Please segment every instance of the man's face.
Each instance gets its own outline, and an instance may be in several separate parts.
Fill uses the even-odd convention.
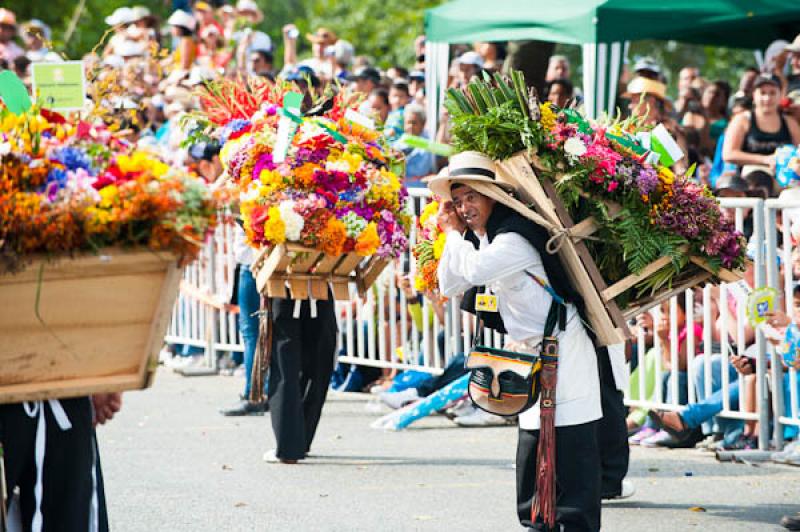
[[[561,108],[565,107],[567,103],[570,96],[567,93],[563,85],[558,83],[551,86],[550,90],[547,97],[548,101],[554,104],[558,107]]]
[[[569,78],[570,72],[569,66],[567,62],[562,60],[549,63],[548,69],[546,75],[546,81],[551,81],[557,79],[565,79]]]
[[[262,55],[257,53],[254,53],[250,55],[249,61],[252,72],[258,74],[264,73],[270,70],[272,65],[266,61]]]
[[[454,207],[459,216],[466,224],[468,228],[477,233],[482,234],[485,232],[486,224],[496,201],[479,193],[468,186],[464,185],[455,188],[451,190],[451,195]]]
[[[6,43],[12,40],[16,33],[16,26],[8,24],[0,24],[0,42]]]
[[[471,64],[460,64],[459,67],[460,80],[462,84],[466,85],[472,78],[472,77],[476,75],[478,70],[476,66]]]
[[[388,105],[382,97],[375,95],[371,95],[369,99],[369,103],[370,109],[374,112],[380,117],[382,121],[385,121],[390,109]]]
[[[418,136],[422,134],[424,128],[425,122],[419,114],[415,113],[407,113],[404,118],[404,131],[411,135]]]
[[[678,86],[679,90],[685,90],[691,87],[692,82],[697,78],[698,72],[696,68],[690,67],[686,67],[680,70],[679,77]]]
[[[363,78],[358,78],[355,83],[356,87],[356,91],[365,94],[369,94],[375,88],[375,84],[371,80]]]

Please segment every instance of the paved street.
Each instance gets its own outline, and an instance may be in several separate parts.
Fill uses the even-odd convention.
[[[223,418],[216,409],[234,400],[242,381],[232,377],[182,377],[162,368],[151,391],[126,393],[123,410],[111,424],[99,430],[112,530],[116,532],[149,531],[395,531],[414,530],[461,531],[518,530],[514,505],[514,428],[459,429],[443,417],[429,418],[400,433],[382,432],[368,427],[378,414],[368,412],[366,396],[334,396],[328,402],[312,452],[313,457],[297,467],[265,464],[260,457],[274,442],[267,417]],[[697,451],[634,450],[630,475],[639,490],[634,498],[604,505],[604,531],[740,531],[783,530],[776,525],[782,514],[800,510],[800,469],[787,466],[719,464],[709,455]]]

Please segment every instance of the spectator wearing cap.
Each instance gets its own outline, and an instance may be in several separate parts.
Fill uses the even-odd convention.
[[[658,63],[651,57],[646,56],[638,59],[635,63],[633,68],[634,76],[636,77],[640,77],[663,82],[662,71]]]
[[[17,33],[17,23],[15,14],[11,11],[4,8],[0,8],[0,60],[4,60],[10,66],[18,56],[24,55],[24,50],[17,45],[14,41]]]
[[[56,61],[61,60],[59,56],[51,51],[48,46],[51,38],[51,29],[39,19],[32,19],[21,26],[21,34],[26,50],[25,55],[31,62],[52,61]]]
[[[395,145],[405,156],[405,179],[404,184],[408,187],[424,187],[427,185],[420,179],[436,172],[436,163],[434,154],[426,150],[410,147],[404,143],[402,137]],[[415,103],[409,103],[404,110],[404,133],[419,137],[428,138],[425,131],[426,115],[424,107]]]
[[[472,78],[480,73],[483,67],[483,59],[477,52],[471,51],[467,51],[457,58],[458,69],[458,81],[461,86],[466,86]]]
[[[565,108],[574,95],[574,89],[572,83],[567,79],[559,78],[546,82],[545,89],[546,100],[553,104],[559,108]]]
[[[623,96],[629,99],[629,109],[632,115],[641,119],[647,124],[654,126],[665,120],[671,108],[671,104],[666,96],[666,86],[659,81],[651,78],[638,76],[634,78],[628,85],[627,91]]]
[[[264,16],[263,13],[254,0],[239,0],[236,5],[236,14],[240,17],[246,19],[249,25],[254,26],[260,24],[263,20]]]
[[[225,40],[232,40],[234,35],[237,17],[236,10],[234,6],[226,4],[220,7],[217,11],[217,15],[223,27],[223,35]]]
[[[558,79],[569,79],[571,72],[569,60],[566,56],[560,55],[554,55],[549,58],[548,65],[545,77],[545,81],[547,82]]]
[[[355,85],[352,88],[357,92],[368,95],[374,90],[380,87],[381,83],[381,74],[376,68],[369,66],[356,71],[347,79]]]
[[[331,57],[333,65],[333,70],[334,78],[342,82],[347,81],[350,74],[351,65],[352,65],[355,52],[354,46],[349,42],[339,38],[333,46],[333,53]]]
[[[248,72],[253,75],[267,78],[271,80],[275,78],[273,67],[274,60],[272,52],[263,49],[259,49],[251,52],[248,59]]]
[[[136,21],[136,16],[132,8],[126,6],[115,9],[112,13],[104,19],[106,24],[112,27],[114,32],[104,49],[103,56],[106,57],[118,55],[118,50],[129,38],[127,31],[128,27]]]
[[[787,120],[782,114],[779,108],[781,89],[779,80],[772,76],[760,76],[753,82],[753,110],[749,113],[742,113],[733,117],[725,134],[723,157],[725,162],[735,164],[741,168],[741,176],[746,177],[749,172],[757,170],[765,171],[774,176],[775,168],[775,151],[782,145],[800,143],[800,126],[793,120]]]
[[[306,38],[312,43],[312,57],[301,61],[298,65],[310,67],[320,79],[331,80],[333,77],[333,70],[330,59],[333,54],[333,48],[328,49],[337,42],[338,38],[334,32],[324,27],[320,27],[314,33],[306,34]],[[285,40],[285,45],[287,48],[285,52],[285,64],[296,64],[296,39]],[[291,58],[287,54],[291,45]],[[283,35],[287,36],[286,31]]]
[[[399,80],[408,80],[409,73],[408,69],[402,66],[398,65],[392,65],[386,72],[386,77],[393,83]]]
[[[187,72],[191,69],[197,54],[197,44],[195,40],[195,32],[197,25],[196,19],[190,14],[182,10],[176,10],[169,18],[167,22],[171,27],[172,35],[177,41],[177,45],[174,52],[172,61],[175,67]]]
[[[213,9],[211,5],[204,1],[197,1],[193,7],[193,14],[197,22],[198,33],[202,36],[204,30],[210,26],[215,27],[218,35],[222,35],[224,30],[223,26],[217,20]]]
[[[303,105],[303,109],[309,109],[313,104],[313,96],[320,87],[321,83],[315,72],[309,67],[305,65],[299,65],[294,68],[285,74],[285,80],[296,84],[298,88],[304,95]]]

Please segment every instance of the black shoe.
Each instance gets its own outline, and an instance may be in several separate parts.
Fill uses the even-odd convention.
[[[785,528],[789,530],[793,530],[797,531],[800,530],[800,513],[790,516],[785,516],[781,519],[780,524]]]
[[[241,399],[236,404],[231,407],[223,409],[220,409],[220,413],[224,416],[237,416],[258,415],[262,415],[269,410],[267,401],[256,403],[247,400]]]
[[[669,439],[659,442],[659,446],[673,449],[684,448],[693,448],[697,443],[703,439],[702,429],[698,428],[690,429],[679,438],[671,434]]]

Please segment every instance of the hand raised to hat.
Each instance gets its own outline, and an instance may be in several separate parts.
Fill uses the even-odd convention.
[[[452,201],[447,200],[441,202],[437,216],[437,223],[439,227],[443,232],[456,231],[463,234],[467,226],[458,214],[454,206]]]

